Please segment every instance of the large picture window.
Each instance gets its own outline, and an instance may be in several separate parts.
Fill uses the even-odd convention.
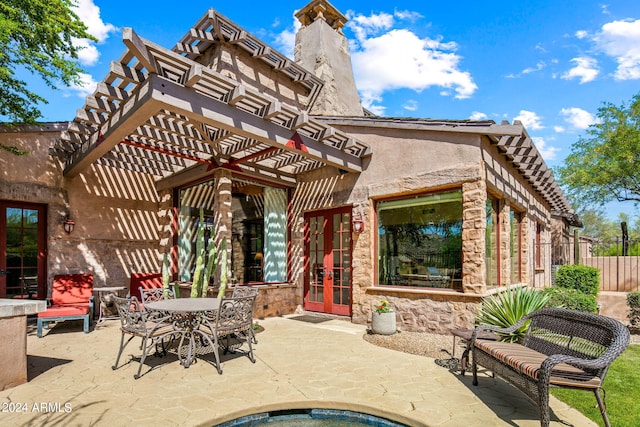
[[[462,196],[460,190],[401,199],[377,202],[378,234],[377,256],[378,266],[378,282],[383,285],[407,286],[414,287],[461,288],[462,254]]]

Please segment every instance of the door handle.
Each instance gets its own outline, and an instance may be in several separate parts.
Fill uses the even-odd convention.
[[[331,269],[327,267],[325,267],[326,275],[329,279],[332,279],[333,277],[333,269]]]
[[[2,276],[6,275],[6,271],[1,269],[0,270],[0,276]]]

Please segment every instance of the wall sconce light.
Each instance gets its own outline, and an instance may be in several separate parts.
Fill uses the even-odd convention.
[[[353,230],[354,232],[359,233],[363,232],[365,228],[365,224],[361,214],[358,210],[357,210],[353,216],[352,221]]]
[[[75,226],[75,222],[68,217],[67,217],[65,221],[63,222],[63,226],[66,233],[69,234],[73,231]]]

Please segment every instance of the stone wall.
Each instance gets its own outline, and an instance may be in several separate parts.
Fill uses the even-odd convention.
[[[296,313],[295,312],[300,302],[296,285],[278,285],[270,286],[266,285],[258,287],[259,292],[254,305],[254,319],[263,319],[267,317],[273,317]]]
[[[447,335],[453,329],[467,329],[472,328],[480,300],[478,296],[470,297],[460,293],[452,292],[421,292],[393,291],[388,289],[380,290],[371,287],[362,298],[357,310],[354,308],[352,319],[354,323],[365,324],[370,323],[374,305],[382,299],[388,300],[390,306],[397,314],[397,328],[401,331],[424,332],[437,333]]]

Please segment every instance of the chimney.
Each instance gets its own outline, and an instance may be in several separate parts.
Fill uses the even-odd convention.
[[[339,116],[365,116],[355,83],[347,39],[342,32],[343,25],[347,22],[347,18],[326,0],[314,0],[294,15],[303,25],[296,34],[295,47],[295,62],[311,72],[324,81],[324,85],[315,102],[310,108],[310,113],[314,115]]]

